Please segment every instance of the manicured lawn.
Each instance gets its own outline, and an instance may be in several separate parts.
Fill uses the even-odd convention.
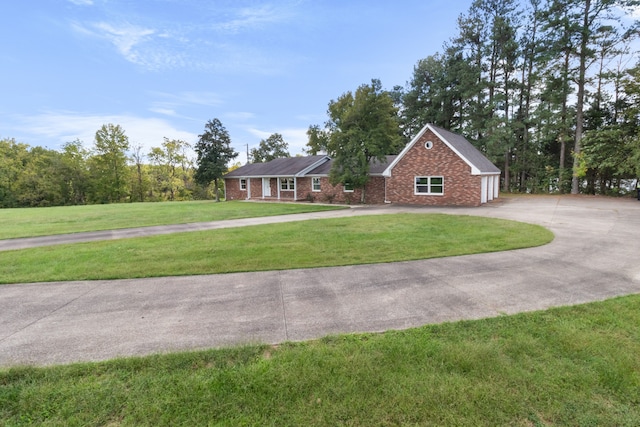
[[[220,203],[209,201],[187,202],[138,203],[19,209],[0,209],[0,239],[37,236],[135,227],[212,221],[243,218],[340,209],[345,207],[335,206],[283,203],[249,203],[237,201]]]
[[[283,426],[325,426],[332,425],[371,426],[414,425],[457,426],[640,426],[640,295],[584,305],[482,320],[427,326],[411,330],[329,337],[321,340],[272,346],[263,345],[44,368],[23,367],[0,370],[0,424],[10,426],[44,425],[113,426],[235,425]]]
[[[540,226],[498,219],[438,214],[393,214],[306,221],[167,235],[0,252],[0,283],[7,283],[130,278],[274,270],[401,261],[516,249],[546,244],[553,239],[552,233]]]

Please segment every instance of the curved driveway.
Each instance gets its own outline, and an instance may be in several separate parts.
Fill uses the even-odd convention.
[[[430,323],[487,317],[598,300],[640,292],[640,201],[629,199],[542,196],[538,197],[507,197],[479,208],[359,207],[350,210],[263,219],[268,222],[341,215],[373,214],[399,212],[439,212],[496,217],[540,224],[552,230],[556,237],[550,245],[506,252],[397,263],[253,273],[108,281],[97,281],[10,285],[0,286],[0,366],[23,364],[42,365],[107,359],[117,357],[249,343],[275,343],[291,340],[304,340],[338,333],[408,328]],[[247,225],[248,221],[236,221],[207,227]]]

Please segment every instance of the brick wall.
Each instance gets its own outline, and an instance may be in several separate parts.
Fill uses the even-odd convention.
[[[321,177],[321,192],[316,192],[312,191],[312,177],[303,177],[296,180],[296,196],[298,201],[312,201],[322,203],[338,203],[355,204],[360,203],[361,193],[361,189],[356,189],[352,192],[344,192],[341,185],[332,186],[329,182],[328,177]],[[366,204],[383,204],[385,201],[385,187],[384,178],[380,176],[373,176],[365,188]],[[240,180],[236,178],[225,179],[227,200],[245,200],[248,196],[248,190],[240,190]],[[262,199],[262,179],[258,178],[247,179],[247,185],[250,189],[251,199]],[[271,193],[271,197],[265,200],[277,200],[278,192],[279,180],[271,177],[270,181]],[[295,192],[291,191],[280,190],[280,196],[281,200],[293,200]]]
[[[247,198],[247,190],[240,190],[240,180],[235,178],[230,178],[225,180],[225,189],[226,191],[225,196],[226,200],[243,200]]]
[[[471,168],[431,131],[427,130],[422,136],[396,165],[391,172],[392,176],[387,178],[386,197],[389,202],[401,204],[479,206],[481,202],[481,176],[471,176]],[[416,176],[444,176],[444,195],[415,195],[414,184]],[[433,148],[425,149],[425,141],[433,141]]]
[[[297,196],[299,201],[312,201],[322,203],[337,203],[356,204],[360,203],[361,197],[361,189],[356,189],[352,192],[345,192],[342,185],[331,186],[328,177],[320,177],[321,191],[317,192],[312,191],[312,177],[297,178]],[[370,178],[369,182],[365,189],[365,203],[370,204],[380,204],[384,203],[384,178],[380,176],[375,176]]]

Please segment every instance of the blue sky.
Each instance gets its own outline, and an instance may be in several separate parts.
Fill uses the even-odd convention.
[[[0,63],[3,67],[0,82],[0,137],[58,150],[65,142],[80,139],[91,148],[96,130],[104,123],[121,124],[132,145],[141,145],[144,153],[163,142],[163,137],[195,143],[208,120],[218,117],[229,132],[233,147],[241,153],[237,160],[244,163],[247,143],[251,149],[274,132],[282,133],[293,154],[302,153],[309,125],[324,123],[328,101],[377,77],[387,89],[407,83],[417,60],[441,51],[442,43],[455,35],[457,16],[467,10],[471,0],[307,0],[290,1],[144,0],[33,0],[4,2],[0,9]]]

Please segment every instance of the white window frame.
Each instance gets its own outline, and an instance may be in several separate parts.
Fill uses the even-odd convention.
[[[343,183],[343,192],[347,193],[351,193],[354,192],[354,188],[352,184],[345,183],[344,185]],[[351,186],[351,188],[349,189],[347,189],[347,185]]]
[[[440,196],[444,195],[444,176],[414,176],[414,195],[435,195]],[[440,187],[442,188],[441,192],[436,192],[432,191],[434,187]],[[417,188],[425,188],[427,189],[426,193],[425,191],[419,192]],[[432,180],[437,179],[441,180],[440,183],[433,183]],[[418,183],[418,181],[426,178],[426,183]]]
[[[321,192],[321,177],[312,177],[312,191],[315,192]],[[316,189],[316,185],[317,183],[317,187]]]
[[[247,179],[240,178],[239,181],[240,190],[245,191],[247,190]]]
[[[289,178],[280,178],[280,189],[283,191],[295,191],[295,181],[293,177]]]

